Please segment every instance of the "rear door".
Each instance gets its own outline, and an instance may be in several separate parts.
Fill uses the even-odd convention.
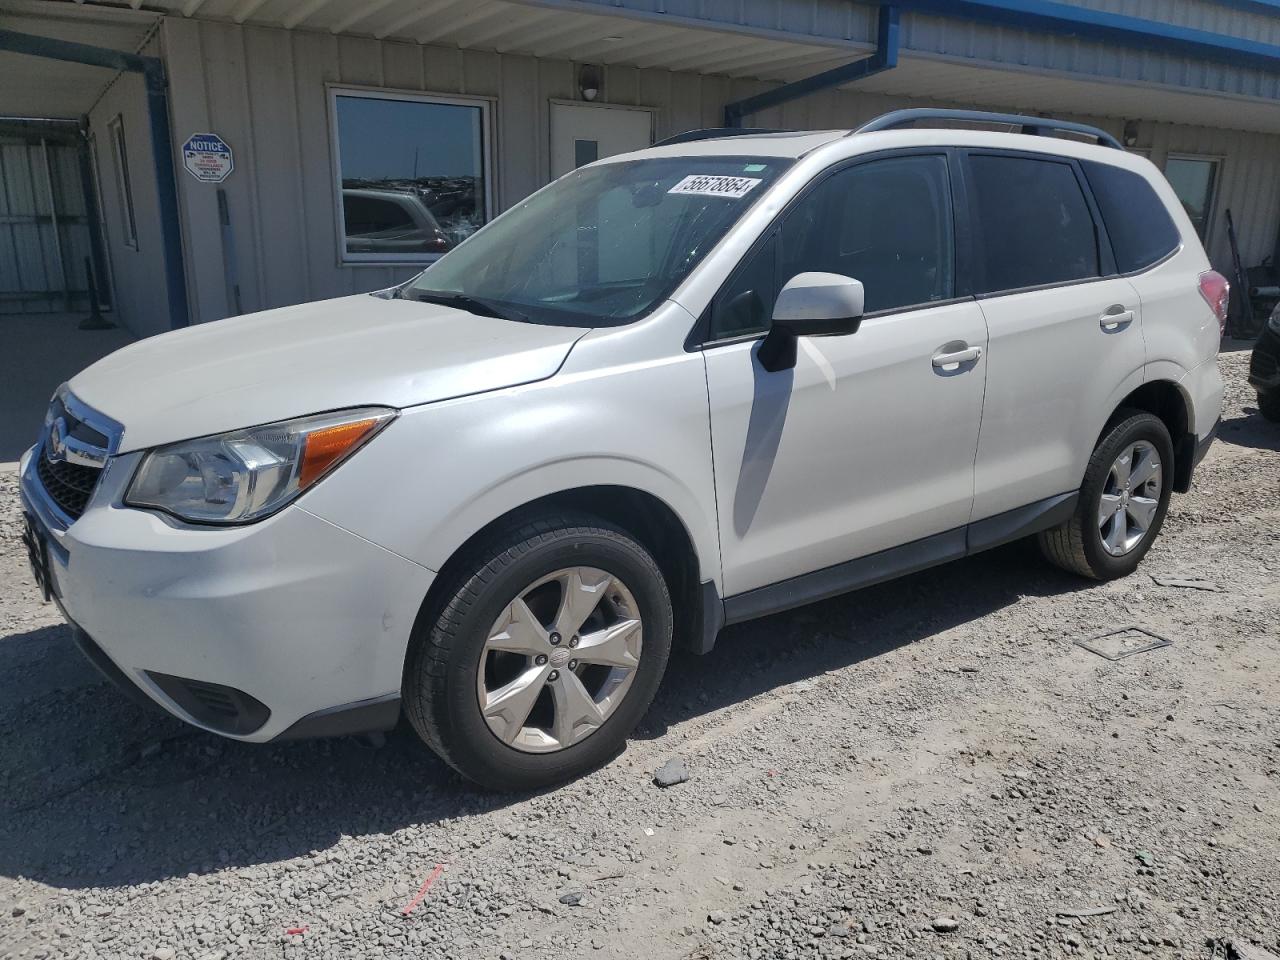
[[[1120,398],[1140,384],[1145,355],[1138,295],[1129,280],[1116,275],[1114,259],[1080,166],[1072,159],[1037,154],[973,150],[966,154],[965,175],[975,237],[975,280],[989,335],[986,390],[976,464],[974,521],[1077,489],[1099,432]]]

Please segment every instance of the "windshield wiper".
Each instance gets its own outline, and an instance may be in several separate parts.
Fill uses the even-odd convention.
[[[429,303],[436,303],[459,308],[478,315],[487,316],[519,322],[528,322],[528,316],[496,301],[485,298],[479,298],[456,291],[438,291],[417,289],[412,287],[405,287],[398,292],[400,298]]]

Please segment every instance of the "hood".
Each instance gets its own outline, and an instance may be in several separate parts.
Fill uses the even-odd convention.
[[[380,404],[400,408],[538,381],[556,373],[584,328],[548,326],[479,316],[448,306],[359,295],[235,317],[156,336],[118,350],[75,376],[68,385],[79,399],[125,426],[120,452],[346,407]]]

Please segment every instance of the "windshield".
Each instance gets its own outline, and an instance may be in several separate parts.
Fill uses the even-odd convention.
[[[398,292],[400,297],[452,302],[464,309],[548,324],[587,326],[618,325],[639,317],[667,296],[792,161],[776,158],[728,157],[677,157],[634,160],[583,168],[561,178],[455,248]]]

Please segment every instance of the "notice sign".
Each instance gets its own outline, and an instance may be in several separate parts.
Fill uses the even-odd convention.
[[[182,146],[183,164],[188,173],[202,182],[219,183],[225,181],[234,168],[232,149],[220,136],[210,133],[193,134]]]
[[[708,175],[689,175],[669,189],[668,193],[727,197],[737,199],[744,196],[761,182],[761,179],[744,177]]]

